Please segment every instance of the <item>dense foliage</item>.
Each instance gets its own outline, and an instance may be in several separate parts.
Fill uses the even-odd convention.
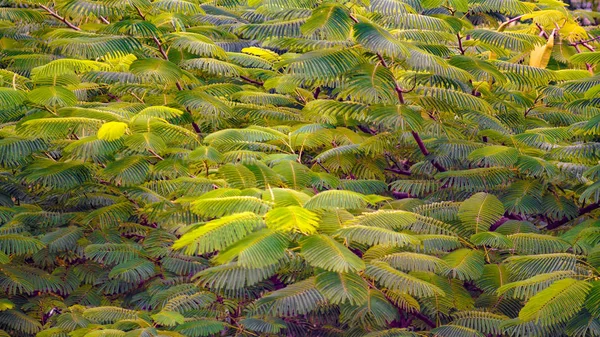
[[[596,20],[592,13],[568,11],[561,1],[475,0],[356,0],[323,2],[314,0],[95,0],[3,0],[0,17],[0,336],[78,337],[189,336],[435,336],[446,337],[541,336],[600,336],[600,222],[594,219],[600,204],[600,90],[598,28],[580,24]]]

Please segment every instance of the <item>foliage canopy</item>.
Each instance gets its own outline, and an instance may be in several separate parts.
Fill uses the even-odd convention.
[[[285,336],[428,336],[451,337],[492,336],[600,336],[600,223],[595,216],[600,204],[600,81],[599,29],[581,25],[582,19],[595,20],[595,13],[569,10],[557,0],[369,0],[327,1],[301,0],[8,0],[0,10],[0,336],[76,337]]]

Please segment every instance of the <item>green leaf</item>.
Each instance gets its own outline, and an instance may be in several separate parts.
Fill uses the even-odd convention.
[[[419,245],[420,241],[415,237],[409,234],[396,232],[385,228],[372,227],[357,225],[342,228],[335,233],[351,242],[352,241],[369,245],[380,245],[400,247],[411,245]]]
[[[202,254],[211,252],[221,250],[242,239],[252,231],[264,225],[262,219],[252,212],[243,212],[234,214],[210,221],[185,233],[182,237],[175,241],[173,245],[173,249],[185,249],[186,254],[190,255],[197,254]]]
[[[586,296],[592,286],[584,281],[580,281],[570,278],[566,278],[555,282],[547,288],[532,296],[519,313],[519,319],[526,322],[533,321],[543,326],[547,326],[564,322],[580,311],[584,303]]]
[[[339,273],[343,273],[363,270],[365,266],[364,262],[357,256],[353,253],[345,246],[326,235],[311,235],[300,240],[301,253],[308,263],[312,266]]]
[[[480,251],[463,248],[455,251],[443,257],[443,259],[448,264],[449,268],[447,274],[462,280],[477,280],[482,274],[485,261],[484,260],[484,255]]]
[[[185,336],[194,337],[209,336],[217,333],[223,330],[228,324],[212,319],[202,318],[197,318],[176,326],[175,331],[179,332]]]
[[[494,195],[485,193],[477,193],[462,203],[459,209],[458,216],[463,224],[463,225],[468,233],[477,233],[481,231],[488,231],[491,225],[500,219],[504,213],[504,206]]]
[[[299,232],[308,235],[313,234],[317,229],[319,225],[319,218],[317,214],[313,212],[298,206],[289,206],[285,207],[281,207],[270,210],[265,216],[265,222],[267,227],[275,230]]]
[[[366,274],[374,279],[387,288],[410,294],[417,297],[430,297],[438,295],[442,296],[444,295],[444,291],[438,287],[409,274],[396,270],[386,262],[378,261],[373,261],[367,265]]]
[[[7,299],[0,299],[0,311],[4,311],[6,310],[13,309],[15,305],[15,304]]]
[[[304,207],[310,210],[343,208],[350,209],[358,209],[363,208],[368,204],[365,196],[359,193],[349,191],[333,190],[327,190],[316,195],[305,203]]]
[[[354,32],[354,36],[358,43],[362,44],[367,49],[375,53],[380,53],[384,56],[390,57],[394,59],[401,59],[407,57],[409,54],[408,49],[400,42],[395,38],[386,30],[373,23],[361,22],[355,24],[353,28]]]
[[[255,303],[260,311],[269,314],[285,316],[290,316],[303,315],[312,311],[321,305],[325,304],[327,299],[317,290],[314,277],[313,277],[291,284],[286,287],[267,294],[261,298]]]
[[[161,311],[156,314],[151,316],[153,320],[157,323],[161,325],[168,326],[176,326],[185,322],[185,317],[179,313],[175,312],[165,311]]]
[[[348,13],[347,9],[338,4],[330,3],[324,3],[314,10],[312,12],[310,17],[301,27],[302,33],[309,36],[316,32],[323,32],[326,37],[335,40],[342,40],[347,38],[350,32],[353,22]]]
[[[316,276],[316,287],[327,299],[331,304],[342,304],[347,303],[351,305],[358,305],[367,301],[368,295],[368,284],[359,275],[351,273],[322,272]]]
[[[280,232],[265,228],[255,232],[238,241],[219,253],[215,258],[215,262],[222,264],[230,262],[236,258],[240,266],[248,268],[259,268],[274,264],[281,260],[285,255],[285,250],[288,245],[288,237],[284,234]]]
[[[146,280],[151,277],[155,274],[155,268],[154,264],[150,261],[142,258],[138,258],[123,262],[112,268],[108,275],[110,278],[114,278],[128,282],[141,282]]]
[[[28,93],[27,97],[29,101],[39,105],[50,107],[61,107],[75,105],[78,100],[76,96],[69,90],[63,87],[56,86],[52,87],[42,87],[35,89]]]

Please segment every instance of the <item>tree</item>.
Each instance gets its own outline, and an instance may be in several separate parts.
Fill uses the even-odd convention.
[[[583,18],[593,21],[596,13],[567,10],[560,1],[476,0],[385,0],[329,2],[302,0],[215,1],[177,0],[57,0],[53,1],[13,0],[0,7],[0,290],[0,336],[305,336],[600,336],[600,223],[595,219],[600,205],[600,106],[596,28],[579,25]]]

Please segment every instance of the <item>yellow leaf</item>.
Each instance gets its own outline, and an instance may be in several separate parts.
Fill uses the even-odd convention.
[[[565,39],[572,43],[578,41],[586,39],[588,36],[587,31],[576,22],[566,22],[560,29],[560,36]]]
[[[275,208],[267,213],[265,219],[267,227],[275,230],[290,231],[294,231],[309,235],[316,232],[319,222],[319,218],[317,214],[311,211],[298,206],[289,206],[285,207]]]
[[[279,55],[269,50],[257,47],[246,47],[241,50],[243,54],[244,53],[251,55],[257,56],[269,62],[276,62],[280,59]]]
[[[549,36],[548,40],[546,44],[537,46],[530,54],[530,61],[529,65],[533,67],[546,68],[551,56],[554,44],[554,36],[555,30],[553,30]]]
[[[0,299],[0,311],[9,310],[9,309],[13,309],[15,305],[10,301],[6,299]]]
[[[109,122],[102,125],[99,130],[97,136],[98,138],[103,140],[112,141],[121,138],[125,133],[127,129],[128,125],[122,122]]]

